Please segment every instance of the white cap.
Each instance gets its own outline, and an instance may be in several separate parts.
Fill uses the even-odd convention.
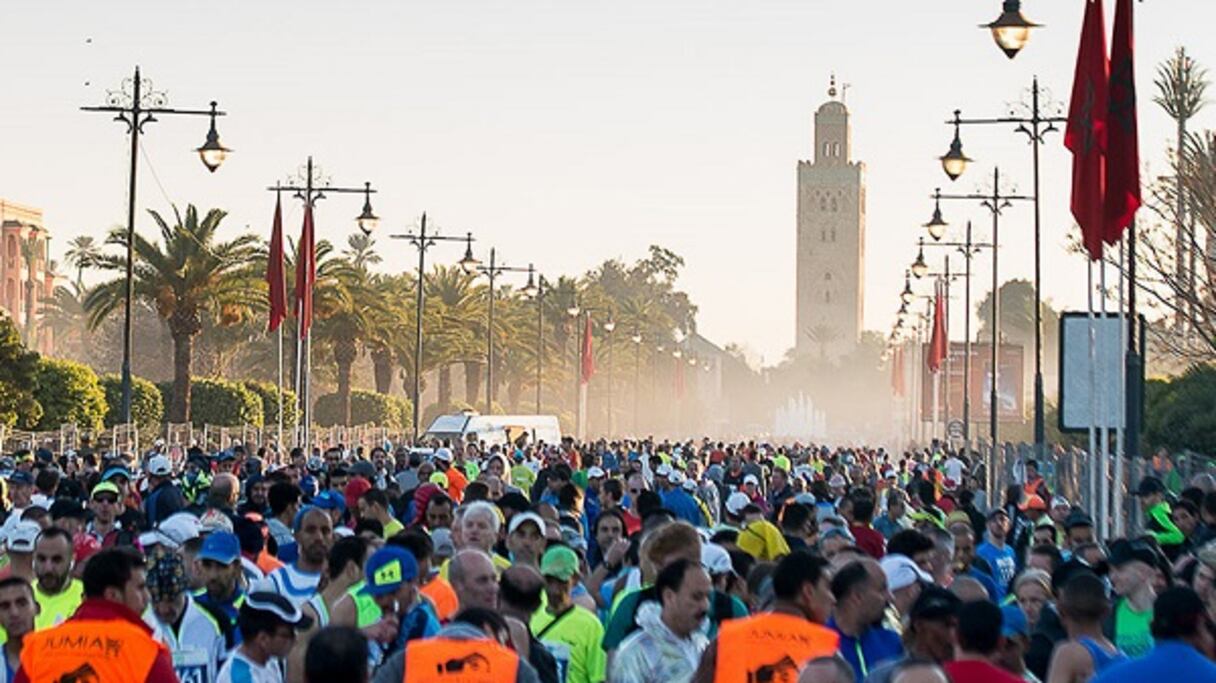
[[[834,488],[839,487],[844,487],[848,484],[845,479],[841,474],[837,473],[832,476],[829,480],[829,486]]]
[[[880,565],[886,576],[889,590],[894,591],[910,586],[917,582],[932,583],[932,577],[921,569],[911,558],[901,554],[888,554],[880,561]]]
[[[664,463],[659,465],[654,473],[660,477],[667,477],[672,473],[672,469],[668,463]]]
[[[188,540],[199,537],[203,531],[203,526],[199,519],[189,512],[181,512],[171,515],[159,523],[158,527],[139,536],[140,544],[144,546],[161,545],[167,548],[176,549],[180,547]]]
[[[546,531],[546,524],[544,519],[534,512],[527,511],[515,514],[511,519],[508,528],[508,535],[512,534],[524,523],[530,521],[536,524],[542,537]]]
[[[696,481],[690,478],[685,478],[682,483],[682,487],[686,490],[690,492],[695,492],[697,488],[697,484]]]
[[[173,470],[170,461],[166,456],[157,454],[147,460],[146,469],[149,474],[155,476],[169,476]]]
[[[1071,504],[1068,499],[1059,495],[1057,495],[1052,498],[1051,503],[1051,508],[1062,507],[1071,507]]]
[[[593,466],[588,469],[587,474],[588,479],[596,478],[601,478],[607,476],[604,470],[598,466]]]
[[[738,516],[746,506],[752,504],[751,499],[744,493],[736,491],[729,496],[726,502],[726,509],[732,515]]]
[[[216,509],[211,509],[204,513],[199,520],[201,533],[206,533],[218,531],[234,532],[233,524],[226,514]]]
[[[743,484],[759,485],[759,481],[757,477],[753,474],[747,474],[743,480]]]
[[[701,563],[704,569],[711,575],[718,575],[730,573],[734,571],[729,553],[726,549],[719,545],[711,543],[703,543],[701,553]]]
[[[668,481],[673,484],[679,485],[683,483],[684,479],[683,474],[677,471],[671,471],[667,476]]]
[[[451,462],[453,458],[452,451],[445,447],[441,447],[434,452],[433,457],[435,459],[447,462]]]
[[[8,552],[27,553],[33,553],[36,540],[42,529],[38,523],[31,520],[25,520],[17,523],[9,532],[7,539]]]

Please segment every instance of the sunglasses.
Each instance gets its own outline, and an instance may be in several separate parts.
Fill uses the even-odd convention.
[[[632,488],[628,490],[630,493],[635,495],[640,493],[641,489],[636,488]]]
[[[110,495],[102,495],[100,496],[95,496],[93,500],[100,503],[115,504],[118,502],[118,498],[114,496]]]

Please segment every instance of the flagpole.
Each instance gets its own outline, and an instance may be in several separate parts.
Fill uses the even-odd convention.
[[[1098,391],[1099,408],[1098,412],[1101,422],[1099,428],[1100,441],[1099,446],[1098,489],[1099,499],[1098,504],[1094,509],[1099,513],[1099,539],[1104,540],[1109,538],[1109,483],[1108,479],[1109,467],[1109,424],[1105,391]],[[1105,331],[1107,319],[1107,309],[1106,262],[1104,257],[1098,262],[1099,272],[1099,290],[1100,320]],[[1104,376],[1102,386],[1108,386]]]
[[[282,455],[283,443],[283,381],[284,377],[283,366],[283,333],[281,325],[276,329],[277,353],[277,398],[278,402],[277,425],[277,437],[276,450],[281,458]]]
[[[1095,358],[1095,349],[1096,341],[1093,294],[1094,283],[1093,272],[1093,261],[1087,259],[1087,305],[1088,327],[1088,358],[1089,410],[1088,445],[1087,459],[1089,467],[1087,509],[1096,510],[1097,493],[1096,488],[1096,467],[1095,456],[1097,449],[1097,434],[1096,430],[1097,410],[1097,396]]]
[[[1116,430],[1116,440],[1112,505],[1114,511],[1113,528],[1113,537],[1118,538],[1123,536],[1124,522],[1123,495],[1125,455],[1125,438],[1126,416],[1122,411],[1118,411],[1119,415]],[[1119,274],[1118,315],[1120,334],[1120,349],[1126,348],[1127,338],[1125,302],[1124,295],[1125,242],[1120,240],[1119,256],[1120,264]],[[1127,376],[1125,364],[1120,364],[1119,397],[1126,397]]]

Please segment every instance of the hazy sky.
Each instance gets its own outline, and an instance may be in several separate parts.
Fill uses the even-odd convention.
[[[139,64],[176,107],[201,107],[214,98],[230,113],[219,132],[235,153],[217,174],[209,175],[191,151],[203,142],[206,120],[168,117],[147,127],[138,205],[165,211],[170,201],[227,209],[229,235],[247,226],[268,234],[274,198],[262,189],[297,168],[310,152],[338,184],[373,182],[381,191],[374,204],[388,231],[412,226],[423,209],[448,233],[471,231],[513,265],[535,262],[546,274],[580,272],[610,257],[638,258],[652,242],[671,248],[688,260],[681,284],[700,307],[700,330],[717,343],[741,342],[773,362],[794,342],[795,163],[810,156],[812,112],[825,100],[829,72],[847,83],[856,155],[868,165],[866,327],[887,330],[935,186],[948,184],[937,163],[951,135],[942,123],[956,106],[970,116],[996,116],[1021,97],[1035,73],[1066,107],[1083,8],[1082,0],[1025,0],[1025,14],[1046,25],[1014,62],[1006,59],[977,25],[998,15],[1000,0],[747,0],[621,0],[609,3],[580,0],[316,2],[312,1],[110,2],[5,2],[0,6],[3,113],[0,117],[0,196],[44,208],[58,258],[67,239],[126,221],[127,143],[122,126],[77,107],[97,103]],[[1160,174],[1173,125],[1149,100],[1154,67],[1181,43],[1205,65],[1216,67],[1216,44],[1210,40],[1216,5],[1210,0],[1137,3],[1142,159]],[[1084,262],[1065,252],[1070,160],[1056,134],[1043,154],[1045,292],[1060,305],[1084,304]],[[995,127],[964,130],[966,151],[980,162],[949,191],[977,190],[998,162],[1019,191],[1030,192],[1030,151],[1023,137]],[[1012,209],[1002,231],[1002,277],[1030,276],[1031,212],[1027,205]],[[361,204],[356,198],[336,196],[320,204],[319,235],[343,243]],[[988,235],[987,214],[968,203],[943,206],[949,222],[975,218],[979,237]],[[387,268],[403,269],[415,261],[410,247],[381,239]],[[1198,117],[1196,128],[1216,125],[1215,106]],[[458,246],[435,249],[436,259],[456,260]],[[297,231],[300,213],[296,205],[287,213],[290,230]],[[990,271],[984,262],[976,273],[985,290]]]

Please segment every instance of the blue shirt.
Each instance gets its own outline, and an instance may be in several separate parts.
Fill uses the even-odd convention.
[[[706,527],[705,517],[693,497],[681,488],[675,488],[663,495],[663,506],[672,511],[678,519],[684,520],[696,527]]]
[[[1014,550],[1007,544],[1000,548],[987,541],[976,548],[976,555],[984,559],[993,570],[999,594],[994,596],[994,600],[999,602],[1003,598],[1008,587],[1016,572],[1016,564]]]
[[[1162,640],[1146,656],[1110,666],[1093,679],[1093,683],[1139,683],[1143,681],[1172,681],[1183,682],[1216,681],[1216,665],[1209,661],[1190,645],[1177,640]]]
[[[872,670],[882,663],[902,656],[904,651],[900,636],[893,631],[880,627],[869,627],[857,639],[840,631],[833,616],[828,622],[827,626],[838,633],[840,637],[839,653],[850,665],[859,681],[865,679]]]

